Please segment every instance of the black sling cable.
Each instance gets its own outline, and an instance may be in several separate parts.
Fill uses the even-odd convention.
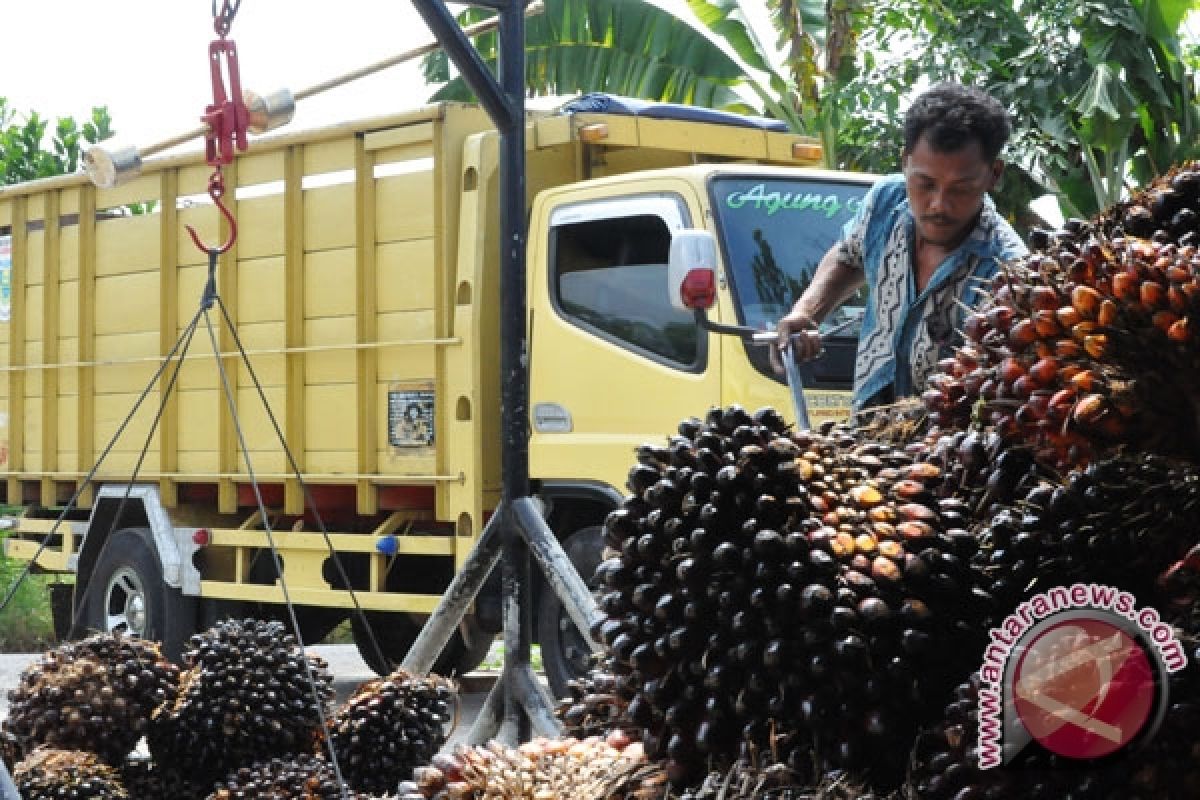
[[[341,560],[331,540],[326,526],[313,498],[309,487],[304,480],[299,466],[288,444],[276,417],[266,397],[265,393],[240,339],[227,309],[221,298],[218,294],[215,299],[234,341],[235,345],[248,372],[286,457],[290,468],[298,481],[303,493],[306,505],[313,510],[313,514],[339,575],[346,587],[354,605],[354,611],[366,629],[371,647],[381,663],[390,663],[390,659],[385,657],[375,635],[373,628],[368,620]]]
[[[297,618],[284,575],[283,564],[276,545],[259,484],[256,477],[237,410],[237,403],[232,391],[222,359],[212,322],[206,305],[202,310],[207,331],[212,347],[227,404],[259,512],[263,520],[263,528],[268,540],[279,583],[295,635],[302,654],[305,671],[314,700],[322,731],[329,730],[325,712],[308,656],[303,652],[304,644]],[[344,800],[349,798],[331,736],[325,736],[325,745]],[[219,301],[219,295],[214,292],[211,297]]]
[[[156,371],[140,394],[132,409],[118,427],[101,453],[99,457],[55,521],[51,529],[42,539],[37,549],[13,584],[0,604],[0,614],[8,607],[20,586],[27,578],[37,560],[44,551],[67,515],[74,507],[80,496],[93,481],[95,475],[161,376],[184,342],[185,338],[189,341],[198,323],[202,310],[198,309],[186,329],[168,354],[164,357]]]
[[[158,408],[138,458],[116,510],[109,524],[104,541],[107,543],[120,522],[124,510],[148,452],[151,442],[165,411],[167,403],[174,389],[185,358],[190,348],[198,320],[202,307],[197,313],[181,337],[185,342],[175,367],[162,394]],[[72,620],[73,628],[78,624],[80,616],[86,607],[86,603],[93,591],[94,581],[89,579],[85,585],[83,597],[75,605]]]

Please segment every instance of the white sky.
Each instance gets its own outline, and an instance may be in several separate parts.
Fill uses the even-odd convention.
[[[48,118],[71,115],[82,122],[94,105],[108,105],[118,143],[145,146],[194,128],[212,96],[207,60],[207,45],[214,37],[210,0],[4,0],[4,37],[0,46],[0,94],[21,113],[33,110]],[[295,91],[433,39],[409,0],[243,0],[228,37],[237,43],[242,86],[265,94],[283,86]],[[309,128],[351,118],[380,114],[421,105],[432,91],[420,78],[419,59],[302,102],[289,129]]]

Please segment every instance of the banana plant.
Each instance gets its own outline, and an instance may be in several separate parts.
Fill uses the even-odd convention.
[[[768,0],[767,9],[777,40],[769,43],[760,36],[740,0],[687,0],[694,19],[679,16],[642,0],[546,0],[544,11],[526,20],[526,85],[532,96],[563,95],[591,91],[603,91],[657,101],[677,102],[745,113],[763,113],[787,123],[792,130],[822,137],[828,165],[836,165],[835,115],[822,102],[822,85],[829,75],[828,64],[840,69],[853,62],[857,0],[831,0],[833,26],[826,23],[825,0]],[[432,83],[446,82],[432,100],[468,100],[472,94],[462,79],[451,76],[445,54],[433,53],[424,60],[425,79]],[[496,64],[496,34],[486,32],[474,41],[485,63]],[[486,18],[491,12],[471,8],[457,18],[464,25]],[[821,52],[827,53],[822,67]]]

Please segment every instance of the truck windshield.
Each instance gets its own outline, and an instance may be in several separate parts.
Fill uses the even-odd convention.
[[[712,199],[740,324],[770,330],[810,282],[821,259],[860,206],[870,183],[799,177],[759,176],[717,177],[711,184]],[[822,322],[822,330],[840,329],[826,344],[826,355],[817,363],[804,366],[805,385],[848,389],[853,377],[853,353],[866,297],[861,291]],[[748,347],[748,357],[763,373],[777,378],[768,365],[764,347]]]

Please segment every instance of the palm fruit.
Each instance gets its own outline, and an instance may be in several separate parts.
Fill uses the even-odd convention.
[[[321,732],[322,717],[327,717],[333,693],[332,678],[324,659],[303,652],[281,622],[248,619],[225,621],[189,640],[177,699],[155,711],[147,736],[150,753],[158,765],[177,771],[183,777],[197,783],[210,782],[243,765],[273,757],[313,751]]]
[[[117,772],[94,754],[40,746],[16,765],[12,778],[22,800],[84,800],[89,797],[98,800],[130,800],[131,796],[121,783]]]
[[[414,771],[414,781],[400,784],[399,792],[401,799],[464,800],[483,798],[490,800],[554,800],[561,798],[575,800],[612,800],[617,797],[632,800],[657,800],[664,796],[665,779],[661,769],[647,763],[641,746],[618,736],[611,740],[591,737],[583,740],[537,738],[516,748],[510,748],[494,741],[484,746],[460,747],[452,754],[440,754],[431,765]]]
[[[274,758],[236,769],[214,788],[206,800],[321,800],[326,797],[341,800],[367,800],[378,795],[369,795],[346,789],[341,785],[331,764],[323,758],[308,754],[299,754],[286,758]]]
[[[1128,591],[1143,602],[1155,602],[1170,606],[1196,601],[1194,567],[1172,570],[1200,540],[1196,522],[1200,509],[1200,467],[1153,455],[1125,455],[1097,462],[1071,472],[1061,481],[1042,480],[1015,500],[1014,506],[995,514],[979,533],[980,546],[971,563],[981,577],[981,583],[995,599],[997,616],[1002,617],[1022,600],[1049,587],[1070,585],[1078,581],[1095,582]]]
[[[1123,449],[1193,457],[1200,442],[1200,251],[1200,202],[1193,188],[1200,183],[1200,164],[1193,162],[1174,169],[1126,203],[1108,210],[1093,222],[1073,221],[1061,232],[1032,237],[1039,249],[1003,267],[992,283],[989,300],[963,322],[964,344],[953,356],[940,362],[922,397],[934,423],[942,430],[963,429],[972,424],[991,426],[1006,439],[1029,443],[1042,463],[1061,468],[1080,465]]]
[[[624,714],[627,704],[616,692],[616,678],[610,665],[602,664],[588,671],[586,676],[571,680],[568,685],[569,696],[562,699],[555,712],[562,725],[566,735],[579,739],[606,734],[615,730],[630,731],[633,727]]]
[[[386,792],[394,789],[400,780],[410,777],[414,767],[428,763],[446,741],[448,724],[452,721],[452,706],[456,701],[456,689],[452,681],[436,676],[422,678],[397,669],[385,678],[370,681],[360,686],[331,719],[329,738],[346,782],[354,789],[366,792]]]
[[[9,711],[2,728],[25,753],[40,745],[93,752],[112,765],[121,763],[146,731],[152,712],[161,704],[175,700],[180,670],[163,657],[158,644],[116,632],[99,634],[50,650],[22,673],[18,687],[9,692]]]
[[[172,770],[154,764],[152,760],[142,757],[131,757],[120,766],[119,770],[122,783],[129,793],[130,797],[136,800],[203,800],[211,791],[211,787],[206,785],[197,785],[185,779]]]
[[[800,432],[788,431],[778,413],[730,407],[684,421],[665,446],[644,445],[629,475],[630,498],[606,520],[606,545],[616,553],[597,569],[605,590],[599,603],[605,618],[595,632],[611,649],[616,686],[650,759],[666,758],[666,770],[676,788],[697,784],[710,769],[726,770],[739,755],[778,750],[782,761],[815,784],[828,772],[847,769],[884,792],[901,784],[913,736],[978,660],[985,644],[981,624],[992,599],[976,587],[968,564],[977,544],[963,527],[960,505],[948,492],[945,470],[895,446],[863,439],[843,426]]]

